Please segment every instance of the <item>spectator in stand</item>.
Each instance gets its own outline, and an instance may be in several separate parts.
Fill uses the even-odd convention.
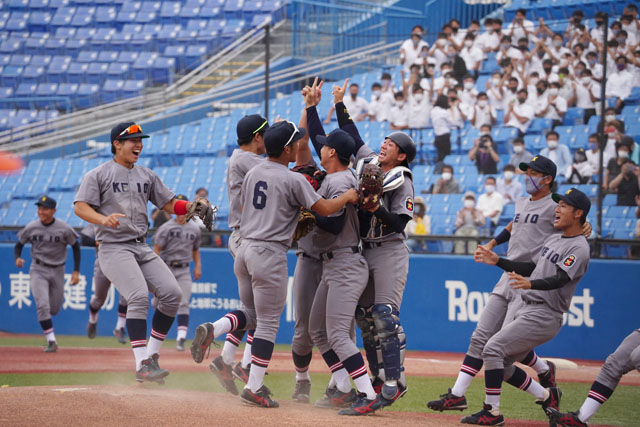
[[[476,77],[477,77],[484,57],[484,53],[479,47],[474,44],[475,36],[471,33],[467,33],[465,37],[463,47],[460,52],[460,57],[464,60],[468,73],[472,73]]]
[[[409,115],[408,120],[408,127],[412,129],[421,129],[426,128],[429,124],[430,113],[432,108],[431,101],[430,103],[431,97],[424,93],[423,88],[417,83],[413,85],[411,90],[405,87],[404,96],[408,98],[408,111]]]
[[[516,203],[514,202],[523,196],[523,186],[515,177],[516,168],[510,164],[506,164],[503,169],[503,177],[497,178],[497,192],[504,198],[504,204]]]
[[[379,122],[388,121],[390,115],[394,100],[393,94],[389,92],[383,92],[381,84],[376,82],[372,86],[372,92],[371,99],[369,103],[369,116],[371,121],[377,121]]]
[[[535,26],[533,22],[526,19],[526,9],[517,9],[514,20],[510,23],[505,32],[507,34],[516,40],[523,38],[527,38],[528,40],[532,40],[533,34],[535,31]]]
[[[588,125],[588,122],[591,117],[596,115],[596,102],[599,102],[600,98],[601,87],[599,83],[592,78],[592,74],[590,70],[586,69],[582,72],[580,77],[575,77],[572,84],[574,89],[575,97],[570,100],[569,104],[584,109],[583,123]]]
[[[559,77],[558,76],[557,69],[554,69],[553,60],[547,58],[542,61],[542,73],[540,76],[540,80],[546,81],[547,85],[553,82],[558,81]]]
[[[617,206],[635,206],[636,204],[635,198],[640,195],[640,168],[627,158],[622,161],[621,172],[616,177],[612,179],[609,185],[611,191],[617,192]]]
[[[513,62],[522,60],[523,58],[522,52],[512,45],[512,39],[509,35],[504,35],[501,40],[500,48],[496,56],[496,59],[499,64],[505,59],[507,59]]]
[[[584,18],[584,12],[581,10],[575,10],[572,15],[566,28],[564,37],[567,41],[577,36],[575,35],[581,34],[584,29],[584,24],[581,22]]]
[[[519,166],[520,163],[527,163],[533,158],[533,154],[526,150],[524,140],[522,137],[519,137],[514,139],[512,143],[513,153],[509,160],[509,164],[513,166],[518,174],[523,173],[520,169]]]
[[[438,96],[435,106],[432,110],[431,115],[431,119],[434,130],[435,136],[434,144],[437,150],[437,162],[442,162],[447,155],[451,153],[451,146],[450,135],[453,124],[454,116],[452,111],[449,106],[448,96],[443,94]]]
[[[431,187],[431,192],[434,194],[455,194],[461,192],[459,185],[455,178],[453,177],[454,171],[451,165],[444,164],[442,167],[442,174]]]
[[[604,18],[606,17],[606,13],[601,11],[596,13],[595,17],[595,21],[596,27],[591,30],[590,33],[591,39],[600,42],[603,40],[604,34]],[[609,32],[609,38],[613,37],[612,36],[611,32]]]
[[[467,112],[471,110],[476,103],[479,92],[475,87],[475,79],[472,75],[468,74],[463,78],[463,83],[462,90],[459,91],[459,96],[462,106]]]
[[[456,19],[452,17],[448,24],[451,30],[449,36],[449,40],[452,44],[458,51],[462,48],[467,31],[465,30],[461,30],[460,26],[460,22]]]
[[[481,126],[486,124],[491,125],[495,125],[497,118],[497,111],[493,106],[489,104],[489,96],[484,92],[480,92],[477,97],[477,101],[475,105],[468,115],[471,123],[474,128],[480,128]]]
[[[499,72],[494,72],[491,77],[491,78],[486,84],[486,92],[488,96],[490,105],[491,105],[497,110],[505,110],[505,106],[503,98],[504,97],[503,88],[504,83],[509,76],[503,75]]]
[[[551,47],[546,45],[542,45],[546,52],[545,59],[550,59],[556,64],[560,64],[562,61],[564,53],[572,53],[569,49],[563,46],[564,42],[562,34],[556,33],[552,36]]]
[[[622,140],[625,136],[625,123],[616,119],[615,113],[615,109],[607,109],[605,112],[605,121],[604,132],[607,137],[606,144],[603,151],[612,157],[616,157],[617,148],[617,144],[622,142]]]
[[[586,184],[590,182],[594,171],[591,165],[587,160],[586,151],[582,148],[575,151],[572,164],[568,168],[565,173],[566,183],[571,184]]]
[[[565,145],[559,143],[559,134],[554,131],[549,131],[546,136],[547,147],[541,150],[540,154],[550,159],[555,163],[560,174],[568,168],[572,163],[572,157],[569,148]]]
[[[542,118],[553,119],[553,127],[561,125],[564,116],[568,108],[567,102],[563,97],[559,96],[560,84],[559,82],[553,82],[547,92],[546,96],[542,95],[538,97],[538,103],[536,112],[536,116]]]
[[[483,51],[483,58],[486,59],[486,54],[491,52],[495,52],[499,49],[500,45],[500,39],[495,30],[494,25],[494,20],[491,18],[487,18],[484,23],[485,29],[483,33],[476,37],[475,45]]]
[[[598,143],[599,139],[599,135],[595,133],[589,136],[588,141],[588,149],[585,154],[586,154],[587,160],[593,172],[592,175],[597,176],[600,172],[600,150],[601,144]],[[608,164],[611,157],[606,151],[603,155],[603,164],[608,165]]]
[[[593,79],[599,83],[601,83],[602,78],[603,74],[603,65],[598,62],[598,54],[594,51],[589,51],[586,55],[587,61],[586,65],[588,70],[590,70],[592,75]]]
[[[442,32],[439,33],[436,41],[429,51],[429,57],[432,57],[435,61],[435,66],[437,69],[441,68],[442,64],[450,60],[448,53],[448,47],[450,43],[447,34]]]
[[[425,236],[431,234],[431,221],[430,216],[426,214],[426,204],[423,198],[419,196],[415,198],[414,205],[414,211],[413,218],[406,223],[405,232],[409,237],[406,241],[406,243],[411,252],[422,252],[426,250],[426,245],[424,240],[411,239],[411,236]]]
[[[394,105],[391,111],[390,118],[389,117],[390,124],[390,128],[394,130],[402,130],[408,128],[408,113],[409,109],[405,101],[403,92],[396,92]]]
[[[640,86],[640,44],[634,50],[630,48],[628,58],[631,63],[629,66],[629,68],[632,73],[634,77],[633,84],[634,87]]]
[[[369,110],[369,106],[367,102],[364,98],[358,96],[359,94],[359,85],[353,82],[349,87],[349,97],[345,96],[343,102],[353,120],[357,122],[362,120],[367,117]],[[328,124],[331,122],[335,109],[335,106],[332,106],[329,110],[327,117],[323,123]]]
[[[496,190],[496,179],[492,175],[485,178],[485,187],[484,185],[485,192],[479,196],[476,208],[482,212],[486,220],[490,222],[490,235],[492,235],[499,221],[504,205],[504,199]]]
[[[617,192],[615,188],[611,188],[612,181],[623,173],[623,165],[628,162],[634,163],[630,161],[631,152],[633,148],[632,141],[628,140],[631,138],[626,138],[621,142],[616,144],[616,157],[610,159],[604,174],[603,189],[611,193]]]
[[[420,60],[420,54],[423,48],[429,48],[428,43],[422,39],[424,31],[422,26],[416,24],[412,29],[410,38],[402,43],[400,50],[400,62],[404,70],[408,72],[411,66]]]
[[[392,100],[396,91],[395,90],[391,75],[386,72],[381,75],[381,89],[383,94],[389,94],[391,97]]]
[[[518,92],[517,101],[510,102],[507,108],[504,120],[506,127],[516,127],[519,131],[519,136],[524,136],[524,135],[529,127],[534,116],[534,108],[531,106],[526,104],[528,93],[526,89],[522,89]]]
[[[479,228],[485,225],[486,221],[482,211],[475,207],[476,202],[474,193],[468,190],[464,195],[463,201],[464,205],[457,213],[455,224],[456,229],[454,234],[457,236],[472,236],[474,237],[479,235]],[[476,250],[478,245],[477,241],[456,241],[454,244],[454,253],[459,254],[471,254]]]
[[[616,72],[607,76],[607,97],[616,97],[616,112],[620,113],[624,106],[624,102],[630,95],[633,87],[634,75],[627,69],[628,65],[628,59],[624,56],[618,56],[616,59]]]
[[[475,140],[473,148],[468,152],[468,156],[476,165],[479,174],[497,174],[497,165],[500,160],[500,157],[497,151],[498,150],[497,145],[492,139],[490,135],[483,135],[483,136]]]

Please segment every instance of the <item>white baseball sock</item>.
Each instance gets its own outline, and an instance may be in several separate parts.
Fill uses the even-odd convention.
[[[223,361],[226,365],[232,365],[234,361],[236,350],[237,352],[238,346],[228,341],[225,341],[223,345],[222,353],[221,353]]]
[[[461,397],[465,395],[466,391],[471,383],[474,377],[464,372],[459,371],[457,379],[452,389],[451,388],[451,393],[456,396]]]
[[[230,320],[226,317],[222,317],[213,323],[214,329],[214,339],[231,331],[232,325]]]
[[[147,349],[146,345],[141,347],[136,347],[132,348],[134,355],[136,363],[136,371],[140,370],[142,361],[148,358],[147,353]]]
[[[255,393],[262,387],[263,383],[264,376],[266,372],[267,368],[256,365],[257,364],[252,364],[251,366],[249,378],[248,382],[248,386],[251,390],[251,391]]]
[[[53,328],[49,331],[51,332],[46,333],[45,335],[47,342],[54,341],[52,342],[56,342],[55,333],[54,335]]]
[[[346,369],[344,367],[339,369],[332,373],[332,381],[334,381],[337,388],[340,392],[346,393],[350,391],[351,389],[350,377]],[[365,378],[366,376],[368,381],[369,379],[365,374]]]
[[[308,369],[302,372],[296,370],[296,381],[310,381],[310,376],[308,370]]]
[[[147,345],[147,358],[157,353],[159,353],[160,349],[162,346],[163,340],[160,340],[152,336],[152,337],[149,338]]]
[[[126,317],[124,316],[118,316],[117,321],[115,328],[115,329],[119,329],[117,330],[124,328],[126,323]]]
[[[368,375],[361,375],[360,377],[353,379],[358,392],[367,394],[367,399],[372,400],[376,398],[376,394],[373,388],[370,380]]]
[[[97,323],[98,319],[98,312],[93,313],[90,309],[89,314],[90,314],[89,321],[89,322],[93,324]]]
[[[598,410],[602,405],[601,403],[596,400],[591,398],[586,398],[578,413],[578,417],[582,422],[587,423],[590,419]]]
[[[535,363],[531,366],[536,372],[539,375],[549,371],[549,367],[547,363],[542,359],[539,357],[537,357]]]
[[[251,363],[251,349],[252,345],[248,341],[245,345],[241,366],[246,369],[250,367]]]
[[[177,339],[186,339],[187,334],[188,330],[188,327],[179,326],[178,328],[177,335]]]

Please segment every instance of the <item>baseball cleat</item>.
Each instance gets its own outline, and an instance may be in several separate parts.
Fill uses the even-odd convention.
[[[360,416],[372,414],[377,410],[381,408],[382,406],[380,401],[377,397],[373,399],[367,399],[366,394],[364,393],[358,393],[358,399],[353,403],[351,407],[342,409],[338,413],[339,415],[356,416]]]
[[[376,376],[372,380],[372,386],[376,394],[380,394],[382,389],[383,384],[384,386],[384,381],[380,378]]]
[[[342,408],[348,408],[358,399],[358,395],[355,389],[352,388],[349,392],[342,392],[335,387],[326,389],[324,398],[316,401],[315,404],[316,407],[329,409]]]
[[[539,400],[535,403],[541,405],[545,413],[547,409],[550,408],[558,410],[560,401],[562,394],[561,390],[556,387],[552,387],[547,389],[549,392],[549,397],[543,401]]]
[[[552,408],[545,409],[545,411],[550,420],[551,421],[556,423],[559,425],[567,427],[588,427],[588,424],[580,420],[578,412],[574,412],[562,413],[557,410]]]
[[[442,412],[448,410],[458,410],[462,411],[468,408],[465,396],[457,396],[453,395],[450,388],[449,388],[447,393],[441,395],[439,400],[435,400],[427,402],[427,407],[433,410]]]
[[[93,339],[96,337],[97,333],[97,323],[95,323],[89,322],[87,328],[87,336],[89,339]]]
[[[249,387],[245,387],[242,392],[240,396],[243,403],[250,405],[262,407],[267,408],[275,408],[279,407],[279,403],[276,401],[270,398],[271,392],[267,387],[263,385],[257,392],[253,393]]]
[[[223,360],[221,354],[210,363],[209,367],[211,371],[218,379],[220,383],[226,391],[234,395],[238,395],[239,393],[234,381],[234,378],[232,374],[232,369],[231,365],[225,364]]]
[[[546,361],[547,366],[548,365],[549,369],[548,371],[538,375],[538,379],[543,388],[547,388],[556,387],[556,380],[555,376],[556,372],[556,367],[554,363],[550,361]]]
[[[485,403],[482,410],[476,413],[462,418],[460,423],[467,424],[490,426],[504,426],[505,422],[503,415],[497,410],[492,409],[492,406]]]
[[[176,341],[176,350],[181,351],[185,351],[185,347],[184,345],[186,340],[183,338],[181,338]]]
[[[208,351],[213,340],[214,334],[214,329],[212,323],[208,322],[200,325],[196,328],[195,336],[191,345],[190,349],[193,360],[197,363],[201,363],[205,356],[205,350],[208,355]]]
[[[160,384],[164,384],[164,378],[169,375],[169,371],[159,368],[158,361],[159,355],[155,354],[148,358],[143,360],[141,364],[141,368],[136,372],[136,380],[139,382],[155,382]]]
[[[124,328],[119,328],[121,329],[114,329],[113,334],[116,338],[119,343],[123,344],[123,345],[127,343],[127,337]]]
[[[291,398],[298,403],[310,403],[310,398],[311,382],[308,380],[301,380],[296,382],[295,388]]]
[[[55,341],[48,341],[48,343],[47,347],[44,348],[44,352],[49,353],[57,352],[58,348],[57,342]]]
[[[378,396],[381,402],[383,408],[392,405],[396,400],[405,395],[409,388],[399,383],[392,389],[391,387],[384,385],[381,392]]]
[[[232,372],[234,377],[240,381],[241,381],[246,384],[248,383],[249,376],[250,372],[250,366],[246,368],[243,368],[241,362],[238,362],[234,367]]]

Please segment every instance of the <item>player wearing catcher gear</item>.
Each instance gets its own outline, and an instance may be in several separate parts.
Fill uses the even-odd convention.
[[[610,398],[618,384],[622,376],[634,370],[640,371],[640,329],[637,329],[627,336],[613,353],[607,357],[605,363],[601,369],[591,387],[587,397],[579,410],[575,412],[562,413],[553,408],[548,408],[546,411],[551,421],[555,422],[560,425],[570,427],[586,427],[588,422],[591,418],[606,401]]]
[[[177,313],[177,330],[176,349],[184,352],[184,344],[187,335],[189,319],[189,306],[191,297],[192,281],[189,266],[192,260],[194,264],[193,278],[198,281],[202,274],[200,251],[201,237],[201,228],[193,222],[186,222],[186,215],[177,215],[175,219],[171,219],[160,226],[153,236],[154,250],[169,267],[180,287],[182,294],[182,298]],[[176,200],[187,200],[185,195],[177,195]]]
[[[379,391],[378,398],[382,406],[387,406],[406,393],[407,388],[403,365],[406,340],[399,318],[399,312],[409,267],[409,251],[405,243],[406,236],[405,227],[413,215],[413,203],[414,191],[411,172],[408,167],[416,154],[416,147],[413,139],[403,132],[394,132],[385,138],[378,155],[363,142],[355,125],[342,102],[348,79],[342,87],[334,87],[334,99],[339,126],[353,136],[356,143],[356,172],[360,180],[365,164],[378,164],[383,175],[384,191],[377,204],[372,202],[376,195],[361,196],[359,212],[360,234],[364,246],[363,254],[369,266],[369,282],[362,296],[356,311],[356,321],[361,330],[370,370]],[[375,336],[379,337],[381,364],[378,360]]]
[[[263,378],[271,358],[280,317],[286,300],[287,284],[287,269],[286,252],[290,246],[301,206],[313,210],[322,215],[330,215],[342,209],[346,203],[355,202],[358,196],[353,189],[331,200],[322,199],[313,189],[302,175],[289,170],[287,166],[290,162],[295,161],[298,141],[306,132],[287,120],[272,125],[265,133],[265,145],[269,161],[248,171],[242,186],[242,212],[240,233],[242,238],[242,243],[236,256],[234,270],[238,279],[239,294],[244,306],[241,310],[232,312],[213,323],[206,323],[198,326],[191,348],[192,356],[197,363],[201,362],[213,339],[231,331],[256,327],[252,348],[252,365],[247,386],[242,391],[241,398],[245,403],[268,408],[280,406],[269,397],[270,393],[263,384]]]
[[[143,147],[142,139],[148,137],[136,123],[120,123],[111,130],[111,150],[114,155],[113,159],[88,172],[84,177],[76,195],[74,211],[83,220],[97,225],[96,238],[100,245],[98,256],[100,265],[104,273],[128,303],[126,324],[136,362],[136,380],[141,381],[152,381],[161,382],[170,373],[158,366],[158,352],[174,320],[182,295],[178,284],[170,269],[146,243],[148,226],[147,207],[148,201],[167,212],[190,217],[197,214],[209,229],[212,225],[214,210],[205,198],[190,202],[176,199],[174,195],[150,169],[136,165]],[[153,317],[151,336],[147,345],[146,339],[149,290],[159,301]]]
[[[237,250],[240,244],[240,221],[242,212],[241,189],[245,176],[249,170],[265,161],[263,156],[266,152],[264,142],[264,134],[269,127],[267,120],[258,114],[244,116],[237,124],[237,141],[239,148],[235,148],[229,160],[227,171],[227,186],[229,205],[228,226],[233,230],[229,239],[229,248],[231,255],[235,258]],[[212,360],[209,367],[218,378],[222,386],[230,393],[237,395],[238,391],[234,381],[234,377],[247,384],[251,362],[251,346],[253,339],[254,330],[249,330],[242,360],[233,366],[236,351],[245,334],[243,329],[227,334],[221,354]]]
[[[513,362],[520,360],[534,348],[547,342],[557,335],[563,323],[563,314],[567,313],[576,287],[588,269],[590,253],[589,245],[582,231],[591,205],[588,196],[573,187],[563,195],[553,194],[553,200],[558,203],[555,213],[554,227],[563,234],[553,234],[545,240],[543,247],[535,261],[515,261],[498,257],[495,253],[481,246],[474,255],[475,261],[498,266],[508,273],[508,285],[516,289],[522,289],[520,296],[523,304],[518,310],[514,319],[489,339],[483,350],[482,357],[484,362],[486,395],[483,410],[462,419],[462,423],[480,425],[504,425],[504,417],[499,411],[502,380],[533,395],[545,410],[549,408],[558,409],[561,391],[554,387],[545,389],[522,370],[513,366]]]
[[[72,227],[61,220],[54,218],[56,210],[56,201],[48,196],[41,196],[36,203],[38,220],[30,222],[18,234],[18,240],[14,249],[15,264],[19,269],[24,266],[25,260],[20,257],[25,244],[31,243],[30,287],[36,304],[37,317],[47,341],[45,352],[56,352],[58,348],[51,317],[58,313],[63,303],[64,282],[64,268],[66,257],[66,246],[71,245],[73,249],[74,269],[71,278],[71,284],[76,285],[79,281],[80,253],[80,245],[75,232]]]
[[[102,271],[99,264],[98,255],[98,245],[95,240],[96,224],[88,224],[81,232],[81,238],[84,244],[95,247],[96,252],[95,256],[92,286],[93,292],[89,305],[89,319],[87,329],[87,336],[91,339],[95,338],[97,334],[97,324],[99,311],[106,301],[111,284]],[[127,305],[125,299],[119,294],[118,315],[117,322],[115,327],[113,333],[117,340],[122,344],[126,344],[126,334],[124,329],[126,317]]]

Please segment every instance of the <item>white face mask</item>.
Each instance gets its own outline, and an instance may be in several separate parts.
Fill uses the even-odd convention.
[[[583,77],[581,80],[584,85],[588,85],[591,81],[591,78],[589,77]]]
[[[443,47],[446,43],[446,40],[444,39],[438,39],[437,42],[436,42],[439,47]]]
[[[474,207],[475,205],[475,204],[474,200],[470,199],[465,199],[464,202],[464,207],[469,209]]]
[[[512,171],[505,171],[504,174],[504,178],[507,180],[511,180],[513,178],[514,174],[514,172]]]
[[[558,88],[550,88],[548,91],[549,95],[552,96],[557,96],[559,91]]]
[[[514,145],[513,149],[515,153],[519,154],[519,153],[523,152],[524,148],[522,145]]]
[[[622,150],[618,150],[617,153],[618,157],[622,159],[625,159],[629,157],[629,153],[626,151]]]
[[[423,98],[423,94],[421,93],[419,93],[414,95],[414,99],[418,102],[420,102]]]
[[[469,82],[464,82],[464,88],[468,90],[472,89],[474,86],[474,82],[468,81]]]
[[[539,78],[532,78],[529,80],[529,84],[535,86],[539,82]]]
[[[479,107],[483,108],[487,106],[488,102],[487,100],[483,99],[482,100],[478,100],[477,102]]]
[[[562,46],[562,40],[554,40],[553,42],[553,46],[557,48]]]
[[[495,185],[485,185],[485,190],[487,194],[492,194],[495,190]]]
[[[610,122],[616,120],[616,118],[615,114],[609,114],[605,115],[605,120],[606,122]]]
[[[453,175],[449,172],[443,172],[442,174],[442,178],[444,181],[448,181],[451,180],[452,176]]]
[[[372,92],[373,96],[377,98],[379,98],[381,96],[381,92],[380,90],[376,90]]]
[[[492,78],[492,80],[491,81],[494,86],[497,86],[500,82],[500,78]]]
[[[558,141],[554,140],[550,140],[546,142],[548,143],[547,144],[550,149],[554,149],[557,148],[558,144]]]
[[[466,40],[464,43],[465,46],[467,47],[471,47],[473,45],[473,41],[470,40]]]

